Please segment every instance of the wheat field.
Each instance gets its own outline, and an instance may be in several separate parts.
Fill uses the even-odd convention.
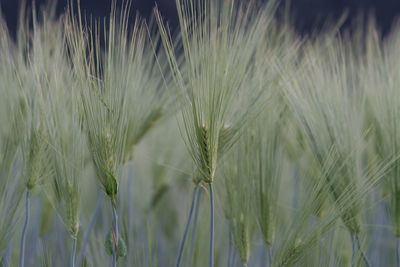
[[[151,20],[131,19],[134,2],[125,0],[119,8],[114,0],[109,18],[95,20],[71,3],[61,16],[56,16],[54,3],[37,10],[21,9],[16,37],[9,32],[5,20],[0,17],[0,257],[2,266],[77,266],[174,266],[179,267],[260,266],[271,267],[298,266],[325,267],[348,266],[400,266],[400,27],[394,27],[390,34],[382,37],[372,18],[367,25],[354,25],[350,31],[340,31],[340,22],[327,25],[317,34],[302,37],[293,30],[290,12],[281,14],[277,0],[262,4],[256,1],[222,0],[176,0],[180,30],[172,31],[156,7]]]

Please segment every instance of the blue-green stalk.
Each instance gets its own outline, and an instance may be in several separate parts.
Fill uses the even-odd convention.
[[[20,267],[24,267],[25,265],[25,249],[26,237],[27,229],[29,224],[30,206],[30,190],[26,190],[25,205],[25,219],[22,234],[20,244],[20,250],[19,265]]]
[[[95,206],[95,208],[91,217],[88,225],[83,235],[83,241],[77,259],[77,266],[80,266],[82,261],[84,257],[85,251],[89,241],[90,234],[95,225],[97,219],[101,209],[104,198],[104,196],[103,192],[99,191]]]
[[[76,250],[77,244],[77,239],[75,238],[73,238],[72,243],[72,249],[71,256],[70,265],[71,267],[75,267]]]
[[[112,266],[115,267],[117,266],[118,256],[118,247],[120,240],[119,233],[119,229],[118,216],[116,207],[115,203],[116,202],[111,199],[110,201],[112,209],[113,225],[113,229],[112,233],[114,246],[113,247],[112,262]]]
[[[191,240],[189,250],[189,256],[190,264],[188,265],[192,266],[193,265],[193,261],[194,253],[196,242],[196,236],[198,225],[198,218],[200,210],[201,195],[202,191],[200,187],[199,190],[197,192],[197,197],[195,206],[193,222],[191,236]]]
[[[178,254],[176,261],[176,265],[174,266],[178,267],[180,266],[182,258],[185,245],[185,243],[192,217],[194,210],[197,205],[198,192],[200,189],[197,185],[194,189],[192,196],[192,199],[189,212],[182,237],[179,245]]]
[[[213,184],[209,182],[210,205],[210,236],[209,255],[209,267],[214,267],[214,243],[215,235],[214,231],[215,231],[214,212],[214,199]]]
[[[351,262],[352,267],[356,266],[357,262],[357,258],[356,256],[357,252],[360,252],[361,254],[362,259],[364,262],[366,267],[370,267],[372,266],[370,263],[368,258],[363,250],[362,250],[360,241],[358,235],[352,235],[352,264]]]

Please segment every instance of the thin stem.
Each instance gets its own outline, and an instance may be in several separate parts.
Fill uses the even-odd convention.
[[[371,265],[364,251],[362,250],[360,241],[358,235],[355,236],[355,237],[359,251],[361,252],[361,255],[365,263],[366,267],[371,267]]]
[[[355,255],[356,253],[356,242],[354,234],[352,237],[352,254],[351,267],[355,267],[355,263],[356,259]]]
[[[272,248],[270,246],[266,246],[267,260],[267,267],[271,267],[272,265]]]
[[[396,240],[396,249],[397,263],[397,267],[400,267],[400,238],[397,237]]]
[[[98,216],[100,213],[101,208],[104,196],[103,192],[99,191],[94,211],[90,219],[89,224],[83,236],[83,242],[78,255],[77,262],[77,266],[80,266],[88,243],[89,241],[89,237],[92,229],[93,229]]]
[[[73,238],[72,248],[71,259],[70,265],[71,267],[75,267],[75,262],[76,252],[77,242],[77,238]]]
[[[210,254],[209,261],[209,267],[214,267],[214,224],[214,196],[213,187],[212,183],[209,184],[210,196],[210,237],[209,256]]]
[[[236,252],[233,246],[233,242],[231,245],[231,252],[232,250],[229,260],[229,266],[234,266],[236,262]]]
[[[192,230],[191,235],[191,241],[189,251],[189,256],[190,262],[189,266],[193,266],[192,261],[193,261],[193,257],[195,246],[196,234],[198,222],[198,217],[200,208],[201,192],[202,192],[201,188],[197,185],[199,188],[197,192],[196,202],[195,207],[194,213]]]
[[[181,262],[181,261],[184,249],[186,239],[190,224],[194,209],[194,208],[196,205],[196,200],[198,195],[197,193],[199,189],[200,188],[196,186],[193,192],[192,200],[190,208],[189,213],[182,238],[179,245],[179,249],[175,267],[179,267]]]
[[[357,250],[360,251],[361,255],[362,258],[365,263],[366,267],[371,267],[371,265],[365,253],[361,248],[360,240],[359,239],[358,235],[352,235],[352,263],[351,265],[352,267],[356,266],[356,252]]]
[[[25,211],[25,220],[23,228],[20,246],[20,252],[19,265],[20,267],[24,267],[25,265],[25,246],[26,240],[27,228],[29,224],[30,206],[30,191],[29,188],[26,192]]]
[[[117,266],[118,249],[119,237],[118,218],[117,211],[115,206],[113,203],[112,199],[110,199],[111,204],[112,208],[112,212],[114,224],[113,230],[114,242],[113,252],[112,259],[112,266],[115,267]]]
[[[231,227],[229,227],[229,237],[228,252],[228,256],[227,267],[229,267],[233,266],[233,251],[234,253],[233,244],[233,239],[232,234]]]

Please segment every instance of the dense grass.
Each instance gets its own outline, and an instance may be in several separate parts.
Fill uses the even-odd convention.
[[[337,32],[335,26],[307,39],[297,36],[291,29],[289,15],[276,22],[277,2],[263,4],[233,0],[203,1],[177,0],[180,31],[172,34],[156,8],[151,23],[139,19],[128,21],[131,2],[125,1],[121,12],[113,3],[109,20],[94,21],[71,5],[60,18],[54,17],[54,5],[39,11],[21,11],[17,39],[12,39],[4,21],[0,20],[0,255],[2,266],[387,266],[400,266],[400,143],[399,139],[400,91],[399,65],[400,32],[396,29],[383,40],[372,23],[367,27],[355,27],[351,35]]]

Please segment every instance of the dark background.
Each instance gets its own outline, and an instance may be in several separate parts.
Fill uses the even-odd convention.
[[[396,18],[400,13],[400,0],[292,0],[290,3],[294,20],[295,27],[299,33],[308,33],[328,20],[334,20],[340,16],[345,10],[348,14],[347,18],[342,28],[347,28],[351,25],[354,18],[359,17],[361,13],[366,17],[372,15],[374,16],[383,34],[389,32]],[[132,0],[133,9],[145,17],[149,17],[156,3],[159,9],[172,28],[177,26],[177,20],[175,6],[175,0]],[[0,7],[6,20],[11,32],[15,32],[19,7],[21,0],[0,0]],[[95,17],[104,17],[109,13],[111,0],[81,0],[81,7],[87,14],[91,14]],[[64,11],[68,1],[66,0],[58,0],[57,13],[59,14]],[[34,1],[38,7],[47,1],[45,0],[24,0],[30,6]],[[250,0],[241,0],[245,2]],[[262,2],[267,0],[258,0]]]

